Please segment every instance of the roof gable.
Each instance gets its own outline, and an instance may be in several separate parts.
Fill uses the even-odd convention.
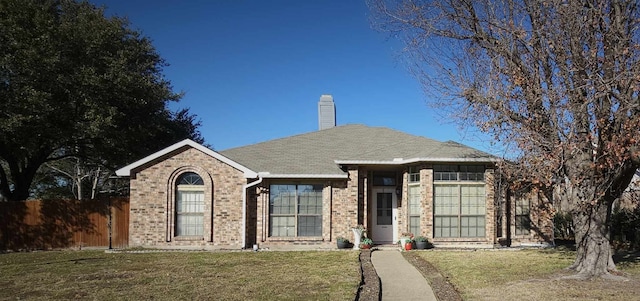
[[[245,178],[257,178],[257,173],[248,168],[243,165],[232,160],[208,148],[189,139],[185,139],[168,147],[132,163],[115,171],[117,176],[131,176],[132,170],[160,158],[184,147],[190,147],[194,148],[239,170],[244,173]]]

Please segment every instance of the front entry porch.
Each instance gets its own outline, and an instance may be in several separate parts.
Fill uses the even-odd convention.
[[[394,244],[398,239],[397,235],[398,231],[398,202],[394,187],[373,187],[371,197],[372,197],[370,214],[371,220],[371,239],[377,244]]]

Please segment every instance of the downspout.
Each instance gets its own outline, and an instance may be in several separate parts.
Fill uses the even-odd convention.
[[[263,179],[258,173],[258,180],[243,185],[242,214],[242,228],[243,232],[242,241],[242,249],[246,248],[246,229],[247,207],[246,209],[247,203],[247,189],[257,185],[261,183]]]

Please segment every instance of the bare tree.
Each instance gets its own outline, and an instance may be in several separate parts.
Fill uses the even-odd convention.
[[[369,0],[374,26],[404,40],[411,68],[428,92],[438,97],[433,101],[451,110],[461,122],[474,125],[514,148],[513,165],[521,177],[543,186],[559,189],[561,198],[570,203],[576,233],[577,256],[572,268],[577,271],[576,278],[613,277],[609,272],[615,269],[609,242],[609,226],[612,204],[624,191],[640,163],[639,137],[640,121],[639,102],[640,78],[639,13],[637,0],[583,1],[553,0],[439,0],[427,1],[411,0],[399,1]]]
[[[74,198],[78,200],[88,199],[92,200],[96,198],[99,188],[107,184],[107,180],[113,172],[105,168],[99,164],[88,162],[82,158],[76,157],[66,157],[66,158],[46,163],[41,168],[50,169],[49,174],[53,174],[58,184],[64,184],[69,187]]]

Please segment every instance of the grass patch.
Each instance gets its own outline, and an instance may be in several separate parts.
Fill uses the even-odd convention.
[[[224,300],[353,300],[359,284],[359,265],[357,252],[193,252],[123,253],[111,254],[100,251],[53,251],[44,252],[0,254],[0,299],[23,299],[38,300],[61,299],[140,300],[212,299]]]
[[[465,300],[631,300],[640,295],[640,263],[636,260],[627,260],[618,264],[618,268],[625,273],[629,280],[624,282],[616,282],[601,280],[584,281],[566,280],[559,280],[558,276],[570,274],[564,269],[573,262],[575,253],[571,251],[555,250],[521,250],[517,251],[507,250],[480,250],[476,251],[436,251],[420,252],[420,256],[431,263],[456,286]]]

